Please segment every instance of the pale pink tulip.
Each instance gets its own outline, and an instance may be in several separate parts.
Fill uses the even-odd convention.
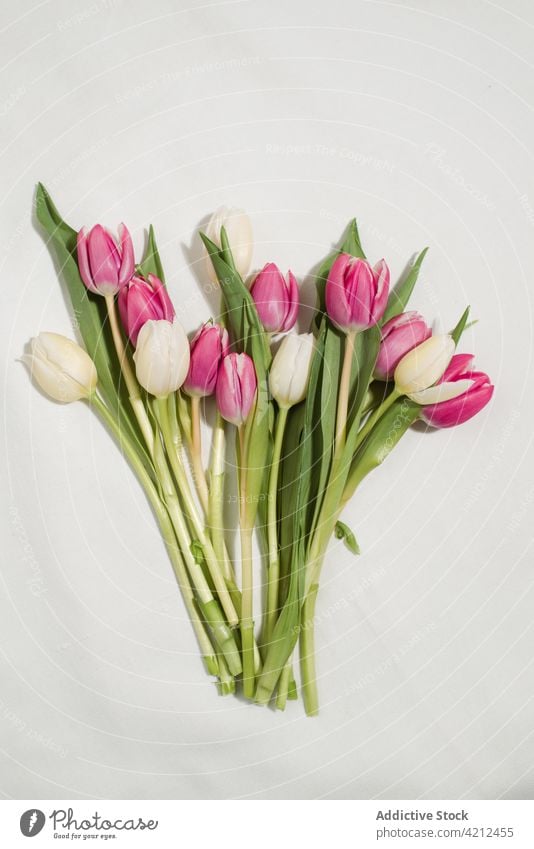
[[[219,369],[216,388],[216,400],[219,411],[224,419],[239,427],[246,421],[254,403],[257,387],[257,380],[253,360],[245,353],[238,354],[232,353],[222,359]]]
[[[120,244],[118,245],[112,235],[98,223],[89,231],[84,227],[77,235],[77,256],[80,275],[84,283],[90,291],[106,296],[115,294],[130,281],[134,273],[135,267],[133,245],[129,231],[124,224],[119,224],[119,232]]]

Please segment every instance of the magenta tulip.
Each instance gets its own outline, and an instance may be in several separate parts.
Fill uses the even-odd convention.
[[[345,253],[341,253],[333,264],[328,277],[325,289],[326,310],[333,323],[344,332],[362,331],[376,324],[383,316],[388,301],[390,273],[387,265],[383,259],[373,267],[365,260],[353,257]]]
[[[384,324],[381,330],[381,343],[374,371],[375,378],[384,381],[392,379],[397,365],[407,353],[431,336],[431,331],[421,315],[413,310],[396,316]]]
[[[431,389],[441,391],[445,397],[448,393],[454,396],[439,402],[422,406],[420,416],[428,424],[437,428],[447,428],[466,422],[474,416],[488,404],[494,392],[494,387],[487,374],[472,370],[473,354],[460,354],[453,356],[449,365],[438,384]],[[458,394],[454,394],[455,388],[464,390]]]
[[[201,397],[212,395],[215,391],[220,362],[222,358],[227,356],[229,351],[229,336],[226,328],[216,324],[206,323],[200,329],[191,342],[190,349],[191,354],[189,371],[183,389],[190,395]]]
[[[102,225],[97,224],[89,231],[84,227],[77,235],[77,256],[80,275],[87,288],[91,291],[105,296],[114,295],[129,282],[134,273],[135,267],[133,245],[129,231],[123,223],[119,225],[120,244],[118,246],[112,235]]]
[[[295,325],[299,307],[299,291],[297,281],[293,274],[289,270],[287,282],[275,263],[267,263],[255,279],[250,290],[261,321],[266,331],[272,333],[287,332]]]
[[[123,327],[134,348],[137,344],[138,334],[145,323],[150,320],[165,320],[172,322],[175,316],[175,311],[165,286],[155,275],[149,274],[147,279],[135,275],[126,286],[119,291],[118,302],[119,311]]]
[[[251,410],[255,400],[257,385],[257,380],[253,360],[245,353],[238,354],[232,353],[224,357],[221,362],[219,368],[216,387],[216,400],[219,411],[224,419],[239,427],[245,422]]]

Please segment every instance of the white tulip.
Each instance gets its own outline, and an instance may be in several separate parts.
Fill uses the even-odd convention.
[[[30,368],[32,376],[43,391],[55,401],[69,403],[90,397],[96,391],[97,381],[97,372],[94,364],[88,353],[73,341],[62,335],[48,332],[43,332],[30,341],[31,353],[24,355],[22,359]]]
[[[442,376],[454,353],[455,343],[451,336],[447,334],[432,336],[405,355],[395,370],[394,377],[396,390],[401,394],[410,396],[432,386]]]
[[[149,320],[144,324],[139,333],[134,358],[138,383],[151,394],[157,397],[162,398],[179,389],[184,382],[188,372],[190,360],[190,349],[188,339],[180,323],[175,319],[172,323],[166,320]]]
[[[285,336],[273,360],[269,375],[269,385],[271,393],[281,408],[288,408],[300,402],[305,398],[308,387],[312,361],[315,348],[315,340],[313,334],[292,334]]]
[[[236,268],[243,279],[244,279],[250,270],[253,250],[253,239],[252,224],[250,219],[244,210],[222,206],[214,212],[206,228],[206,235],[220,247],[220,228],[225,227]],[[217,277],[209,255],[206,256],[206,269],[209,280],[213,283],[217,283]]]

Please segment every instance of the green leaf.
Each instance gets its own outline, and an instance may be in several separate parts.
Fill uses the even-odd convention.
[[[321,512],[316,524],[321,541],[320,549],[325,547],[334,529],[336,518],[350,471],[363,409],[372,377],[380,342],[380,330],[375,326],[357,335],[353,367],[356,371],[350,403],[348,424],[344,450],[340,456],[334,457],[325,490]]]
[[[146,278],[149,274],[153,274],[163,282],[165,282],[164,272],[163,268],[157,247],[153,225],[150,225],[146,249],[142,263],[138,267],[142,276]]]
[[[336,523],[334,532],[336,539],[343,540],[347,548],[355,555],[360,555],[360,550],[355,535],[347,525],[339,520]]]
[[[230,244],[227,233],[226,228],[223,226],[221,229],[220,239],[221,237],[221,249],[222,257],[225,261],[230,267],[233,271],[237,271],[233,257]]]
[[[66,283],[73,307],[74,318],[89,354],[97,367],[100,388],[108,403],[113,403],[117,394],[112,364],[113,344],[108,326],[105,303],[102,297],[91,295],[80,277],[76,260],[76,243],[77,233],[62,220],[45,188],[42,184],[38,184],[36,196],[36,209],[37,219],[48,235],[47,246],[52,246],[58,259],[60,273]]]
[[[56,256],[59,274],[65,282],[73,310],[73,319],[77,326],[87,351],[95,363],[98,375],[98,388],[108,408],[119,419],[120,425],[135,444],[139,455],[148,471],[153,475],[153,468],[142,441],[137,424],[131,411],[125,386],[116,354],[108,319],[104,298],[89,292],[80,277],[76,258],[77,232],[63,221],[45,187],[39,182],[36,193],[36,216],[47,236],[46,243]]]
[[[382,324],[401,313],[405,310],[418,278],[421,266],[429,248],[424,248],[417,258],[406,278],[399,283],[391,292],[388,301],[387,307],[382,320]]]
[[[413,423],[419,418],[420,406],[403,397],[394,402],[386,412],[379,420],[367,438],[357,451],[353,459],[348,478],[343,494],[342,502],[346,503],[352,496],[359,483],[374,469],[381,465]]]
[[[280,597],[283,603],[287,594],[292,548],[295,537],[297,484],[300,474],[301,466],[299,448],[301,442],[304,423],[305,404],[301,403],[291,408],[289,412],[284,434],[281,457],[277,501],[278,508],[280,549],[279,553],[280,565],[280,578],[281,586]]]
[[[272,407],[268,394],[267,374],[271,359],[270,348],[253,300],[235,267],[229,244],[224,229],[220,236],[225,247],[221,249],[204,234],[200,235],[209,254],[219,281],[226,306],[226,320],[234,339],[253,360],[256,372],[258,389],[255,409],[246,426],[245,437],[247,464],[246,476],[247,486],[246,513],[249,524],[254,524],[260,503],[265,502],[270,451],[271,447]]]
[[[219,281],[227,309],[226,318],[228,326],[236,342],[242,345],[244,350],[253,358],[256,366],[258,361],[261,370],[266,372],[271,360],[270,349],[252,297],[250,293],[233,265],[233,260],[229,263],[225,261],[222,250],[204,234],[199,234],[209,254]]]
[[[451,335],[456,345],[457,345],[466,327],[469,315],[470,310],[470,306],[467,306],[465,310],[454,329],[451,331]]]
[[[310,463],[310,502],[308,506],[309,518],[305,533],[307,539],[315,528],[323,502],[325,489],[331,468],[333,453],[339,381],[340,376],[343,335],[332,326],[325,314],[320,327],[307,397],[308,422],[306,436],[311,442],[312,447]]]

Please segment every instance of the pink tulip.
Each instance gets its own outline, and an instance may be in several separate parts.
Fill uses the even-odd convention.
[[[85,226],[77,235],[77,256],[79,269],[82,280],[90,291],[106,296],[115,294],[131,280],[135,267],[133,245],[129,231],[123,223],[119,225],[120,245],[117,245],[112,235],[100,225],[96,224],[89,232]]]
[[[191,342],[190,349],[191,354],[189,371],[183,388],[188,394],[203,397],[211,395],[215,392],[219,367],[222,358],[227,356],[229,351],[229,336],[226,328],[216,324],[205,323],[200,329]]]
[[[172,322],[175,316],[175,311],[166,288],[160,279],[150,273],[147,279],[136,275],[119,291],[118,302],[119,311],[123,327],[133,346],[137,345],[138,334],[145,323],[150,320],[165,320]]]
[[[245,353],[238,354],[232,353],[224,357],[221,362],[219,368],[216,387],[216,400],[219,411],[224,419],[239,427],[245,422],[253,406],[256,394],[257,380],[253,360]]]
[[[383,259],[373,267],[365,260],[353,257],[345,253],[341,253],[333,264],[328,277],[325,290],[326,311],[336,326],[344,332],[362,331],[376,324],[383,316],[388,301],[390,273],[387,265]]]
[[[474,416],[487,405],[493,394],[494,388],[487,374],[470,369],[474,358],[472,354],[456,354],[452,359],[442,378],[434,389],[453,393],[455,384],[465,387],[461,393],[439,403],[422,406],[420,416],[427,424],[439,428],[445,428],[457,425],[467,421]]]
[[[374,372],[375,378],[384,381],[392,379],[396,367],[404,355],[431,336],[431,330],[420,314],[414,311],[410,311],[396,316],[384,324],[381,330],[382,339]]]
[[[261,321],[266,331],[271,333],[286,332],[290,330],[296,322],[299,306],[299,291],[297,281],[291,271],[288,272],[288,278],[287,282],[275,263],[267,263],[255,279],[250,290]]]

